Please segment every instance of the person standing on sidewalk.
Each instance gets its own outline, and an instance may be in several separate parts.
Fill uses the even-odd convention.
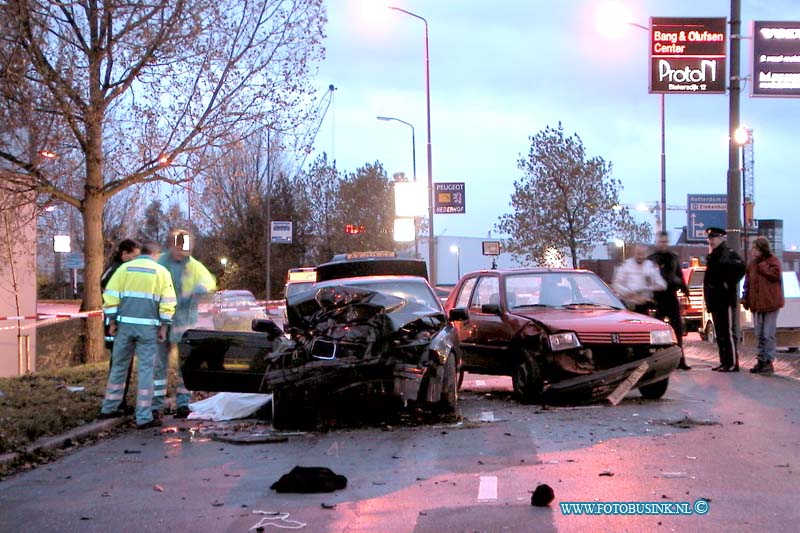
[[[137,357],[137,384],[136,425],[138,430],[161,425],[161,420],[155,420],[152,411],[154,387],[153,382],[155,366],[158,352],[157,346],[166,340],[167,328],[175,311],[176,297],[170,273],[155,261],[158,250],[144,245],[141,250],[143,255],[120,266],[111,278],[103,294],[105,315],[109,318],[111,335],[115,335],[111,366],[104,398],[101,407],[100,419],[119,417],[124,414],[119,407],[124,395],[125,381],[135,350]]]
[[[709,252],[706,259],[706,271],[703,283],[704,297],[707,309],[711,314],[715,330],[719,353],[720,364],[711,370],[723,372],[739,372],[737,345],[738,334],[735,314],[738,310],[737,284],[745,274],[745,264],[739,255],[727,246],[725,240],[727,233],[723,228],[710,227],[706,230]]]
[[[646,257],[647,251],[646,247],[642,245],[635,245],[634,250],[634,255],[626,260],[615,270],[612,287],[629,309],[641,314],[648,314],[653,305],[654,292],[666,290],[667,286],[660,273],[657,265]]]
[[[159,263],[170,272],[177,296],[177,305],[174,317],[167,334],[168,342],[160,344],[155,381],[155,391],[154,410],[160,413],[164,408],[167,386],[170,352],[177,352],[177,344],[185,331],[196,325],[198,313],[198,301],[202,296],[216,291],[216,281],[214,277],[203,264],[190,255],[194,247],[193,238],[187,230],[175,229],[170,232],[167,252],[160,257]],[[178,361],[177,370],[176,409],[175,418],[186,418],[190,412],[189,405],[191,398],[191,393],[185,386]]]
[[[657,234],[656,249],[648,258],[659,267],[660,273],[666,284],[666,289],[654,291],[655,317],[661,320],[667,320],[675,333],[682,354],[677,369],[688,370],[692,368],[686,363],[683,351],[683,326],[677,292],[682,291],[688,298],[689,290],[683,278],[680,261],[676,253],[669,250],[669,235],[666,231],[662,231]]]
[[[777,318],[779,311],[784,305],[781,265],[780,261],[771,251],[769,241],[764,236],[759,236],[754,240],[751,251],[752,257],[748,264],[744,280],[743,296],[741,302],[745,309],[749,309],[752,313],[754,329],[754,335],[757,340],[757,363],[749,372],[756,373],[774,373],[773,362],[775,358]]]

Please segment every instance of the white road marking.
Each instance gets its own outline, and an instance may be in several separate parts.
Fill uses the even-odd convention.
[[[484,501],[497,500],[497,476],[481,476],[479,485],[478,498],[479,501]]]
[[[475,380],[475,385],[479,387],[485,387],[486,385],[486,384],[485,380],[477,379],[479,380]]]
[[[495,418],[493,412],[489,411],[483,411],[481,412],[480,421],[483,422],[494,422]]]

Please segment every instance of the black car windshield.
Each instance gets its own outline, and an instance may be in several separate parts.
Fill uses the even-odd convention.
[[[427,283],[422,279],[411,279],[379,279],[371,280],[367,279],[349,280],[337,280],[337,284],[359,287],[391,295],[405,300],[423,305],[437,310],[441,310],[441,304]]]
[[[529,307],[566,307],[575,308],[584,307],[624,309],[624,305],[620,301],[600,278],[591,272],[551,271],[547,272],[524,273],[508,275],[505,279],[506,302],[509,309]]]

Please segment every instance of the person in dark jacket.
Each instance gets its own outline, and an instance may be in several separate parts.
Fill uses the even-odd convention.
[[[726,231],[720,228],[711,227],[706,230],[709,250],[706,260],[706,270],[703,285],[706,308],[711,314],[715,330],[719,352],[720,364],[711,370],[725,372],[738,372],[738,329],[735,315],[738,311],[737,285],[745,274],[745,264],[739,255],[727,246],[725,239]]]
[[[105,291],[107,285],[113,275],[121,265],[139,256],[141,252],[141,245],[138,241],[131,239],[124,239],[118,243],[114,254],[111,260],[101,276],[100,284],[101,286],[101,291]],[[114,336],[110,331],[110,322],[109,318],[104,316],[104,326],[105,346],[113,353],[113,346]],[[131,376],[131,372],[129,368],[123,396],[119,409],[126,412],[129,410],[126,398]],[[113,368],[113,360],[109,356],[109,369]]]
[[[780,309],[784,306],[781,265],[780,261],[771,251],[769,242],[764,236],[759,236],[754,240],[751,252],[753,258],[748,262],[741,304],[752,313],[754,329],[754,335],[758,341],[757,350],[757,364],[749,371],[753,373],[774,373],[773,362],[775,358],[777,317]]]
[[[657,235],[655,252],[647,258],[657,265],[661,274],[667,285],[666,290],[654,291],[655,314],[656,318],[667,321],[673,329],[682,352],[681,358],[677,369],[687,370],[691,368],[686,362],[683,353],[683,327],[677,291],[682,291],[688,298],[689,290],[683,278],[679,257],[669,249],[669,234],[665,231],[661,231]]]

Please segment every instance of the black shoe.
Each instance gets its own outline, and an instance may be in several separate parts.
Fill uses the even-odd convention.
[[[739,372],[740,368],[738,364],[738,363],[731,367],[730,367],[729,371],[732,372]]]
[[[690,370],[691,368],[692,367],[688,365],[682,357],[677,367],[677,369],[684,370]]]
[[[154,419],[150,421],[143,424],[137,424],[136,427],[137,430],[142,430],[150,428],[159,427],[163,425],[163,421]]]
[[[156,420],[160,420],[162,419],[162,415],[160,411],[156,410],[153,410],[152,413],[153,419]]]
[[[738,368],[737,370],[736,367],[732,366],[727,366],[729,367],[723,367],[718,370],[720,372],[738,372]]]
[[[123,412],[126,415],[131,415],[135,413],[135,408],[132,406],[128,406],[128,405],[124,403],[120,405],[119,410]]]
[[[188,416],[191,412],[189,408],[185,406],[182,406],[178,407],[173,417],[177,419],[184,419],[188,417]]]
[[[770,374],[774,373],[774,367],[772,361],[759,361],[756,367],[750,370],[751,373]]]
[[[756,365],[750,369],[750,373],[760,373],[762,370],[764,366],[765,362],[761,360],[758,360]]]
[[[714,371],[725,371],[725,368],[727,368],[723,365],[719,365],[717,366],[712,368],[711,370]]]
[[[118,418],[122,417],[126,415],[122,410],[118,409],[106,414],[102,412],[96,417],[100,420]]]

